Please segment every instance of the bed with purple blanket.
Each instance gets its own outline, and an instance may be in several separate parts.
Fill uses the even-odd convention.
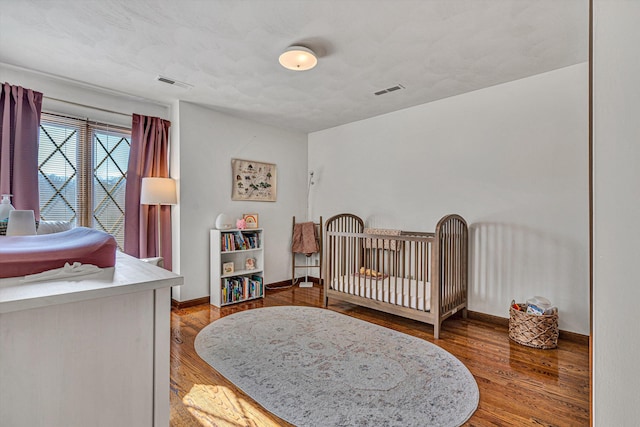
[[[104,232],[94,229],[83,227],[77,227],[70,230],[52,234],[25,236],[0,236],[0,278],[18,277],[35,274],[64,267],[66,263],[72,264],[77,263],[92,265],[102,268],[115,266],[117,245],[114,237]]]

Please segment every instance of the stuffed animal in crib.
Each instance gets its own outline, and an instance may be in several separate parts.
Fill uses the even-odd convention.
[[[360,274],[363,275],[374,277],[382,277],[383,275],[383,273],[377,271],[372,269],[366,269],[363,267],[361,267],[359,271]]]

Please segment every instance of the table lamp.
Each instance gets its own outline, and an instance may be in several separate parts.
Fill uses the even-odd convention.
[[[160,205],[173,205],[177,204],[176,184],[172,178],[152,177],[142,177],[140,203],[148,205],[157,205],[157,256],[161,257],[161,229],[160,218],[161,220],[160,209]]]

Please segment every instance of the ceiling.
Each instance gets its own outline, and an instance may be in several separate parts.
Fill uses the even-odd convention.
[[[320,130],[580,63],[588,60],[588,0],[97,0],[0,0],[0,62],[163,103],[180,99],[267,124],[305,132]],[[291,44],[303,44],[318,53],[319,64],[309,72],[286,71],[278,62],[278,55]],[[158,74],[191,85],[185,89],[156,81]],[[377,96],[373,93],[399,84],[404,88]]]

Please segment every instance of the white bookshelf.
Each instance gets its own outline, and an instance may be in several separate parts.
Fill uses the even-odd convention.
[[[263,280],[264,266],[264,254],[263,229],[236,229],[222,230],[214,229],[210,230],[210,304],[219,307],[264,297],[264,284]],[[224,267],[228,263],[233,263],[233,272],[225,272]],[[254,259],[254,268],[247,268],[247,259]],[[237,241],[243,241],[246,247],[242,248],[238,245]]]

